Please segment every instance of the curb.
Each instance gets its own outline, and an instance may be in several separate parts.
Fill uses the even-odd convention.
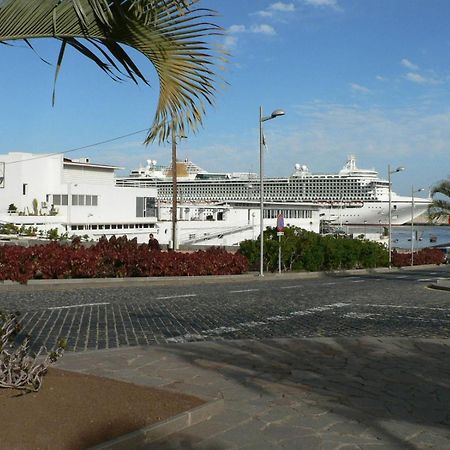
[[[450,291],[450,281],[448,280],[437,280],[436,283],[428,285],[429,288],[435,289],[439,290]]]
[[[0,289],[3,287],[20,287],[25,288],[28,286],[35,287],[52,286],[84,286],[89,285],[102,287],[106,285],[117,285],[162,284],[171,284],[174,282],[195,283],[214,283],[218,281],[230,282],[258,278],[262,281],[266,279],[282,278],[289,279],[313,279],[320,278],[330,275],[353,275],[377,273],[384,273],[428,269],[436,265],[427,265],[407,266],[399,268],[395,267],[390,268],[385,267],[366,269],[359,269],[316,272],[285,272],[281,274],[268,272],[264,274],[264,277],[260,277],[258,272],[250,272],[238,275],[219,275],[197,276],[155,277],[137,277],[115,278],[90,278],[68,279],[34,279],[30,280],[25,284],[9,280],[0,281]]]
[[[183,430],[189,427],[210,419],[214,415],[222,411],[224,404],[224,399],[216,399],[205,404],[179,414],[166,420],[132,432],[87,449],[88,450],[127,450],[160,440],[170,435]]]

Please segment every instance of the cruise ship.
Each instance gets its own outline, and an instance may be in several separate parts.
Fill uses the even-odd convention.
[[[336,174],[322,174],[312,173],[306,165],[296,164],[291,176],[264,179],[264,202],[281,204],[285,215],[290,213],[289,206],[300,205],[318,207],[321,220],[334,225],[387,225],[389,221],[389,182],[379,177],[377,171],[357,168],[355,156],[349,156],[343,168]],[[194,204],[198,203],[225,204],[243,207],[257,204],[260,198],[259,177],[256,173],[213,173],[205,171],[189,160],[177,161],[177,184],[178,198],[180,202]],[[148,160],[146,166],[132,171],[129,176],[116,178],[116,187],[157,187],[157,199],[162,202],[170,202],[172,198],[172,166],[159,166],[155,160]],[[411,216],[417,217],[426,211],[431,201],[430,198],[414,197],[414,203],[412,197],[401,196],[391,191],[391,221],[393,225],[401,225],[411,220]],[[298,210],[292,209],[294,215]]]

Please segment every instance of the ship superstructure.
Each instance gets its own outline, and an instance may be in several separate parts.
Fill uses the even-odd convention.
[[[322,174],[312,173],[306,165],[295,164],[295,170],[289,177],[264,178],[264,201],[284,204],[286,212],[289,216],[289,205],[298,204],[318,206],[322,220],[341,225],[350,224],[364,224],[381,225],[389,223],[389,181],[379,178],[377,171],[357,168],[355,156],[349,156],[345,166],[336,174]],[[255,204],[260,198],[259,176],[253,173],[209,173],[189,161],[177,161],[177,188],[179,201],[192,203],[205,202],[217,203],[224,202],[233,205]],[[116,186],[141,187],[156,187],[158,200],[162,202],[170,202],[172,198],[172,171],[171,166],[164,168],[157,166],[155,161],[149,161],[146,167],[131,172],[130,176],[117,179]],[[414,211],[411,211],[413,198],[401,196],[391,192],[391,219],[393,224],[402,224],[410,220],[411,214],[415,217],[425,212],[430,202],[430,198],[414,198]]]

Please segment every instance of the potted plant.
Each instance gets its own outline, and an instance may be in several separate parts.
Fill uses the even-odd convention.
[[[17,208],[14,203],[13,203],[9,205],[8,209],[8,213],[11,214],[17,214]]]

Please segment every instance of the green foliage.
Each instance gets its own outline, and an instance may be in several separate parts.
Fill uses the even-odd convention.
[[[34,215],[36,216],[39,215],[38,202],[38,201],[35,197],[32,202],[33,214]]]
[[[8,234],[6,235],[14,234],[18,234],[19,232],[19,227],[11,223],[0,224],[0,234]]]
[[[432,220],[439,219],[446,216],[450,216],[450,179],[442,181],[435,186],[433,188],[431,192],[433,200],[431,204],[428,209],[429,218]]]
[[[379,267],[388,265],[388,251],[382,244],[358,239],[354,240],[343,237],[324,236],[294,227],[287,227],[281,239],[282,271],[315,271]],[[264,265],[267,271],[276,271],[278,267],[278,255],[279,243],[275,228],[267,228],[264,234]],[[254,241],[248,240],[241,242],[240,251],[249,261],[250,267],[256,269],[259,265],[260,239]]]
[[[17,212],[17,208],[13,202],[12,204],[10,204],[8,208],[8,212]]]

